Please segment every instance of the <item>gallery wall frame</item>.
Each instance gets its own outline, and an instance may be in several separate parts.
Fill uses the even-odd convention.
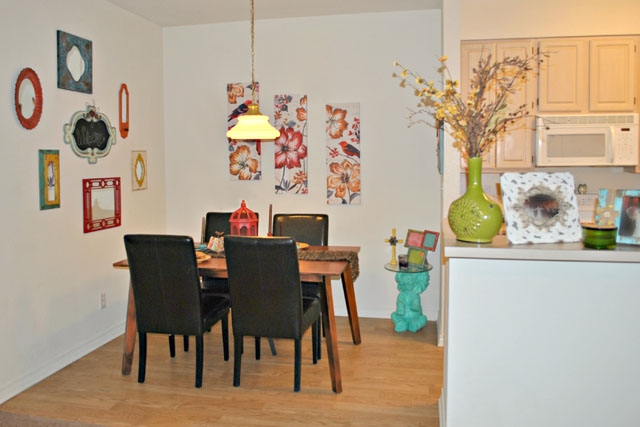
[[[58,88],[63,89],[91,94],[92,92],[92,42],[88,40],[65,32],[61,30],[57,30],[57,82]]]
[[[70,144],[73,152],[78,156],[87,159],[90,164],[95,164],[99,158],[104,157],[108,155],[112,146],[116,143],[116,131],[115,127],[111,126],[111,122],[105,114],[99,112],[97,108],[92,105],[88,105],[86,110],[77,111],[71,118],[70,122],[64,125],[64,142]]]
[[[29,130],[35,128],[39,122],[43,111],[43,96],[41,83],[37,74],[32,68],[24,68],[20,73],[16,81],[14,96],[15,110],[19,121],[24,128]]]
[[[39,150],[38,156],[39,158],[39,188],[40,210],[54,209],[60,207],[60,169],[59,150]]]
[[[133,191],[139,190],[143,190],[147,188],[147,153],[143,150],[138,151],[132,151],[131,154],[132,187]]]
[[[124,83],[122,83],[119,92],[119,126],[120,134],[122,138],[127,138],[129,131],[129,93],[127,85]]]
[[[121,226],[121,180],[118,176],[109,178],[93,178],[83,179],[82,184],[83,206],[83,229],[84,233],[88,233],[110,228]]]

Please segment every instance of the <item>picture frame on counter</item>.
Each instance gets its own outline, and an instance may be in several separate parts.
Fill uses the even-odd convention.
[[[640,190],[619,190],[615,191],[615,196],[613,204],[613,210],[617,213],[615,223],[618,229],[616,238],[616,242],[622,244],[640,245]]]
[[[530,173],[503,173],[500,181],[503,197],[504,216],[507,238],[511,244],[534,243],[577,242],[581,241],[582,232],[573,176],[571,173],[565,172],[550,173],[532,172]]]

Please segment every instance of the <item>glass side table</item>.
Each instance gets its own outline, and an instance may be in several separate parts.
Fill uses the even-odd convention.
[[[393,265],[388,263],[383,267],[389,271],[395,272],[395,278],[399,292],[396,305],[396,311],[391,314],[391,318],[394,323],[396,332],[404,332],[406,331],[415,332],[422,328],[426,323],[427,319],[422,310],[420,294],[425,291],[429,283],[429,271],[434,267],[428,263],[424,268],[409,267],[401,270],[397,264]]]

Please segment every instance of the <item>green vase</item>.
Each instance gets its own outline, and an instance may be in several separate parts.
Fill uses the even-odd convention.
[[[450,205],[448,215],[448,221],[451,229],[456,236],[457,240],[476,243],[490,243],[493,237],[498,233],[503,222],[503,217],[500,205],[487,197],[483,190],[481,181],[482,175],[482,158],[478,157],[468,158],[468,183],[466,193]]]

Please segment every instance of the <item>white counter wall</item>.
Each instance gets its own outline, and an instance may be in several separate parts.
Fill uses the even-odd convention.
[[[450,427],[499,427],[636,426],[640,417],[640,365],[636,362],[640,349],[640,335],[636,331],[640,318],[640,288],[636,280],[640,275],[640,249],[619,245],[617,251],[582,250],[579,243],[551,245],[493,245],[480,247],[449,240],[445,244],[448,284],[445,335],[445,366],[440,425]]]

